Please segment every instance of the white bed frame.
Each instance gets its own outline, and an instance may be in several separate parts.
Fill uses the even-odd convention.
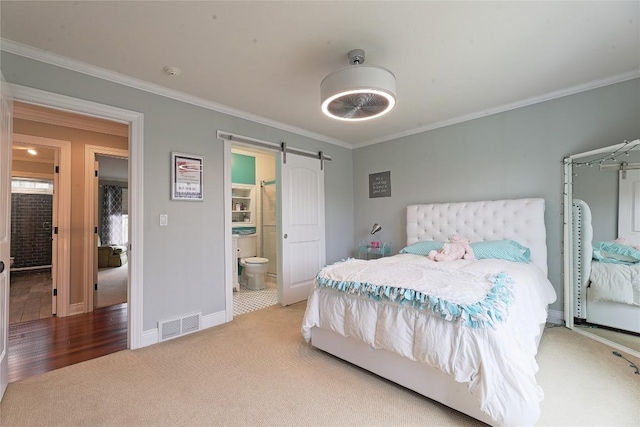
[[[574,243],[573,248],[573,278],[574,318],[585,321],[592,324],[610,327],[632,332],[640,333],[640,307],[627,304],[605,301],[589,301],[589,288],[588,288],[591,269],[593,251],[592,242],[593,238],[592,219],[590,208],[585,202],[579,199],[574,199],[572,209],[572,223]]]
[[[547,273],[546,229],[544,222],[544,199],[516,199],[507,200],[436,204],[410,205],[407,209],[407,244],[429,239],[445,241],[453,234],[459,234],[474,241],[508,239],[514,240],[530,248],[532,261]],[[413,361],[386,350],[373,350],[363,342],[343,336],[325,329],[314,327],[312,331],[311,344],[318,348],[356,365],[488,424],[495,425],[495,421],[480,410],[479,400],[468,392],[467,384],[457,382],[450,376],[425,364]],[[539,343],[544,327],[543,323],[536,341]]]

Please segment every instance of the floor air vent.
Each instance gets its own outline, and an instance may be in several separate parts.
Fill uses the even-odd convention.
[[[187,334],[200,330],[201,326],[201,313],[198,313],[174,319],[159,322],[159,341],[163,341]]]

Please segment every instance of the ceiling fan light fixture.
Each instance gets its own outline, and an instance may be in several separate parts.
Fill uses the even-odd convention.
[[[326,76],[321,83],[321,96],[322,102],[321,106],[323,113],[332,118],[345,121],[362,121],[377,118],[391,111],[396,106],[396,79],[392,72],[382,67],[365,65],[360,65],[364,60],[364,52],[360,50],[350,52],[350,62],[357,64],[336,71]],[[353,52],[361,52],[362,56],[353,61],[351,57]]]

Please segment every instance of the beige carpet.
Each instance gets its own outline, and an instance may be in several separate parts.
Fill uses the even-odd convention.
[[[102,268],[98,270],[98,282],[97,303],[97,307],[105,307],[126,302],[127,302],[127,284],[128,264],[126,263],[120,267]]]
[[[476,421],[386,381],[306,345],[299,334],[304,303],[285,308],[275,306],[240,316],[230,323],[135,351],[124,351],[10,384],[0,408],[0,423],[3,427],[22,426],[359,426],[450,426],[479,425]],[[635,375],[624,360],[612,355],[608,347],[558,326],[545,331],[540,348],[538,380],[547,395],[542,407],[541,426],[638,426],[640,422],[640,375]]]

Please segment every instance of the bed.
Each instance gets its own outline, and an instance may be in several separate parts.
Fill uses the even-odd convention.
[[[464,319],[464,313],[458,316],[453,315],[460,305],[429,301],[422,306],[417,295],[392,285],[383,287],[403,296],[399,299],[372,298],[369,294],[345,292],[325,284],[331,283],[321,271],[308,301],[302,327],[303,336],[315,347],[345,360],[491,425],[534,425],[540,416],[539,403],[543,398],[542,391],[535,381],[537,347],[546,321],[548,304],[556,300],[555,292],[547,277],[544,199],[516,199],[492,201],[413,205],[407,207],[407,246],[432,241],[446,241],[453,234],[461,235],[474,242],[508,240],[514,241],[530,250],[530,263],[520,263],[502,260],[485,259],[476,261],[464,260],[436,263],[414,253],[406,253],[371,261],[346,260],[346,267],[360,269],[359,274],[365,275],[388,264],[396,270],[405,264],[411,274],[442,275],[447,278],[460,273],[462,278],[481,275],[497,279],[495,273],[505,273],[512,283],[512,298],[506,312],[498,315],[492,312],[487,324],[482,324],[484,318],[480,315],[477,326]],[[404,284],[411,280],[405,278],[397,282]],[[349,282],[360,288],[361,282]],[[498,286],[494,279],[492,291]]]
[[[579,199],[574,199],[572,206],[573,247],[574,307],[574,319],[577,324],[584,323],[599,325],[636,333],[640,333],[640,263],[632,264],[607,263],[594,259],[594,248],[591,212],[587,203]]]

